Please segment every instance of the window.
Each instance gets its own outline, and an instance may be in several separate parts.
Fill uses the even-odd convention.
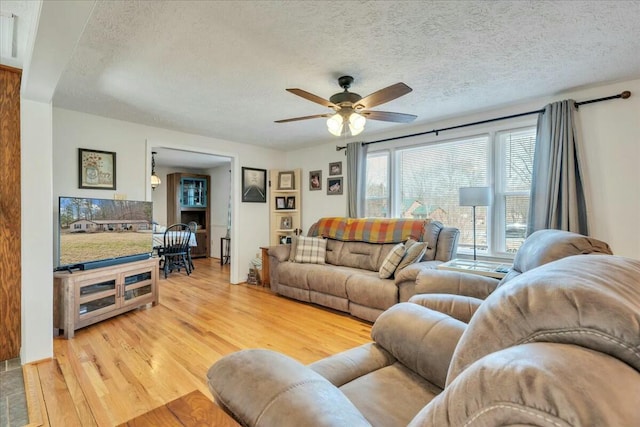
[[[501,132],[497,134],[498,154],[500,168],[497,172],[495,199],[494,203],[496,212],[500,217],[496,221],[499,225],[497,236],[497,240],[500,244],[496,248],[498,252],[515,253],[525,239],[528,218],[529,196],[531,185],[533,161],[536,133],[535,127]]]
[[[479,254],[498,255],[517,251],[525,237],[529,202],[529,193],[535,141],[535,127],[501,130],[480,135],[450,140],[444,140],[412,147],[399,147],[389,151],[370,151],[367,158],[367,174],[366,217],[430,218],[461,230],[458,248],[460,253],[471,253],[473,248],[473,211],[471,207],[459,206],[459,187],[493,186],[494,200],[492,207],[476,207],[476,247]]]
[[[389,152],[380,152],[367,155],[367,167],[366,171],[367,181],[366,197],[365,216],[370,217],[389,217]]]

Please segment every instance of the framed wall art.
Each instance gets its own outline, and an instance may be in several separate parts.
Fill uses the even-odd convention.
[[[246,167],[242,167],[242,202],[249,202],[266,203],[266,169],[258,169]]]
[[[322,172],[321,170],[317,170],[315,171],[310,171],[309,174],[309,189],[310,191],[321,190],[322,188]]]
[[[280,220],[280,229],[284,230],[288,230],[292,229],[292,217],[290,216],[282,216]]]
[[[79,188],[86,189],[97,189],[116,190],[116,153],[89,149],[79,148],[78,156],[79,166],[78,170],[79,174]]]
[[[328,178],[327,179],[327,194],[330,195],[339,195],[343,194],[343,177],[336,177],[330,178],[332,177]]]
[[[329,163],[329,175],[331,176],[342,175],[342,163],[340,160],[339,162],[335,162]]]
[[[286,209],[295,209],[295,197],[287,197],[286,200]]]
[[[295,189],[295,179],[293,171],[278,172],[278,185],[277,190],[291,190]]]

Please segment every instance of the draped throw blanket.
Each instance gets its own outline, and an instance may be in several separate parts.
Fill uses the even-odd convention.
[[[566,100],[547,105],[538,118],[535,153],[534,158],[527,235],[541,229],[559,229],[588,235],[587,215],[583,174],[580,155],[581,145],[576,131],[575,118],[577,110],[574,100]]]
[[[400,219],[362,218],[357,219],[341,217],[320,218],[310,231],[309,236],[319,236],[344,241],[360,241],[372,243],[397,243],[405,241],[410,237],[416,240],[422,240],[424,227],[429,220]]]

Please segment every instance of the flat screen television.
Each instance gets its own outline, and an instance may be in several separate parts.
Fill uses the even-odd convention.
[[[102,267],[149,258],[153,247],[152,202],[142,201],[71,197],[59,197],[58,258],[57,270],[88,269]]]

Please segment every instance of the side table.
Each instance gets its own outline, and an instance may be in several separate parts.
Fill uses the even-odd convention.
[[[498,279],[502,279],[508,272],[511,268],[513,264],[484,261],[478,261],[462,259],[454,259],[452,260],[437,266],[438,269],[454,271],[491,277]]]
[[[220,264],[223,265],[229,263],[230,263],[230,245],[231,239],[227,237],[221,237],[220,240]]]
[[[260,247],[261,251],[262,265],[262,285],[270,288],[270,269],[269,262],[268,247]]]

